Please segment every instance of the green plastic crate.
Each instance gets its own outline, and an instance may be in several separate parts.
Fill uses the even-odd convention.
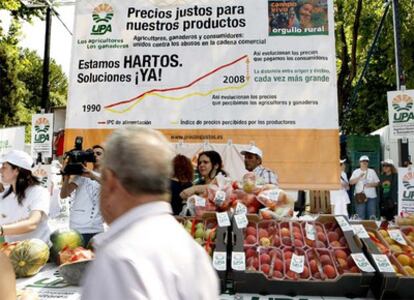
[[[359,158],[363,155],[367,155],[369,158],[369,168],[374,168],[378,175],[380,174],[381,154],[378,150],[377,152],[371,151],[348,151],[347,154],[351,168],[353,170],[359,167]]]
[[[354,151],[375,152],[380,151],[381,147],[380,136],[378,135],[361,136],[353,135],[349,135],[346,140],[347,150],[350,151]]]

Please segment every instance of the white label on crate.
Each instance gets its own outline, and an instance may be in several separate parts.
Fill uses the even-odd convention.
[[[206,199],[202,197],[195,195],[194,194],[194,198],[195,206],[204,207],[206,206]]]
[[[219,228],[220,227],[226,227],[230,226],[230,220],[228,215],[227,212],[216,212],[216,216]]]
[[[343,232],[348,231],[353,231],[352,227],[350,225],[346,219],[342,216],[336,216],[335,218],[337,222],[341,228]]]
[[[313,241],[315,240],[315,236],[316,232],[315,228],[312,224],[308,223],[307,224],[306,222],[305,227],[306,238]]]
[[[398,229],[390,229],[389,228],[388,233],[392,239],[402,245],[407,245],[407,243],[402,234],[400,230]]]
[[[296,273],[300,274],[303,272],[304,268],[305,257],[303,256],[297,255],[294,253],[293,253],[290,264],[290,270]]]
[[[213,264],[214,268],[218,271],[225,271],[226,269],[226,252],[216,251],[214,251],[213,256]]]
[[[352,226],[354,233],[354,235],[356,235],[360,238],[369,238],[369,236],[363,225],[359,224],[353,224]]]
[[[375,270],[363,253],[352,253],[351,256],[355,262],[359,269],[365,272],[375,272]]]
[[[226,194],[224,191],[217,191],[215,195],[214,202],[217,206],[221,206],[225,200]]]
[[[372,254],[372,256],[380,272],[386,272],[395,273],[395,271],[387,256],[383,254]]]
[[[243,271],[246,269],[245,264],[245,253],[243,252],[232,252],[231,266],[233,270],[239,271]]]
[[[239,229],[246,228],[248,224],[248,220],[245,214],[241,214],[239,215],[235,215],[234,218],[236,222],[236,224]]]
[[[236,206],[235,213],[236,215],[243,214],[247,214],[248,211],[246,206],[243,204],[239,202],[238,202]]]

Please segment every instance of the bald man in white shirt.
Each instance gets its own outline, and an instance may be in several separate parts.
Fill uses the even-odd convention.
[[[219,298],[218,278],[212,266],[211,261],[204,249],[198,245],[177,221],[173,218],[170,204],[165,196],[169,189],[169,177],[171,173],[173,153],[167,140],[158,131],[141,128],[131,128],[116,130],[109,139],[105,147],[106,151],[102,164],[101,214],[110,227],[108,231],[101,235],[95,237],[96,259],[87,272],[82,291],[82,300],[121,300],[144,299],[159,300],[163,299],[180,300],[210,300]]]

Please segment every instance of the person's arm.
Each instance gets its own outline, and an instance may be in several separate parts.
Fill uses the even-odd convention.
[[[84,173],[81,175],[84,177],[91,178],[89,179],[94,180],[98,182],[99,183],[101,183],[101,177],[100,173],[97,172],[92,170],[86,169],[85,169]]]
[[[5,254],[0,253],[0,283],[1,299],[8,300],[16,300],[16,283],[14,271],[9,259],[4,255]]]
[[[355,172],[354,172],[351,177],[350,181],[349,182],[350,185],[354,185],[361,179],[365,176],[365,173],[363,172],[362,171],[358,177]]]
[[[367,171],[372,174],[371,175],[370,178],[372,178],[372,182],[367,183],[363,186],[367,187],[374,188],[378,186],[380,182],[379,178],[378,177],[378,176],[374,170],[370,169]]]
[[[0,232],[1,230],[3,236],[24,234],[36,230],[36,229],[40,223],[44,215],[44,212],[39,210],[33,210],[35,211],[31,211],[28,218],[17,222],[0,226]]]
[[[208,185],[195,185],[193,186],[188,188],[184,190],[180,193],[180,197],[184,200],[185,200],[192,196],[196,194],[198,195],[203,194],[206,192]]]
[[[76,183],[70,182],[70,176],[66,175],[64,175],[63,177],[62,188],[61,186],[60,196],[61,198],[65,198],[69,196],[77,187]]]

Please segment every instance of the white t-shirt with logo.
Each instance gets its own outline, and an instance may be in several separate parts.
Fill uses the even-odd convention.
[[[50,196],[47,190],[39,185],[35,185],[27,188],[25,192],[25,196],[20,206],[15,193],[10,193],[6,198],[0,197],[0,225],[3,225],[13,223],[27,219],[32,211],[40,211],[44,212],[41,222],[34,231],[18,235],[11,235],[5,236],[5,241],[8,242],[18,241],[35,238],[40,239],[49,244],[50,230],[47,223],[50,203]]]
[[[70,214],[70,228],[74,229],[84,234],[89,233],[98,233],[104,231],[102,218],[99,207],[100,191],[100,183],[87,177],[75,176],[72,181],[73,183],[77,185],[74,196],[71,201]]]
[[[359,167],[358,169],[354,170],[351,176],[350,181],[357,178],[363,173],[365,174],[356,184],[354,193],[355,192],[360,192],[364,191],[364,192],[368,198],[375,198],[377,197],[376,188],[374,187],[364,187],[365,184],[375,183],[379,183],[379,179],[374,169],[367,169],[366,171],[362,171]]]

